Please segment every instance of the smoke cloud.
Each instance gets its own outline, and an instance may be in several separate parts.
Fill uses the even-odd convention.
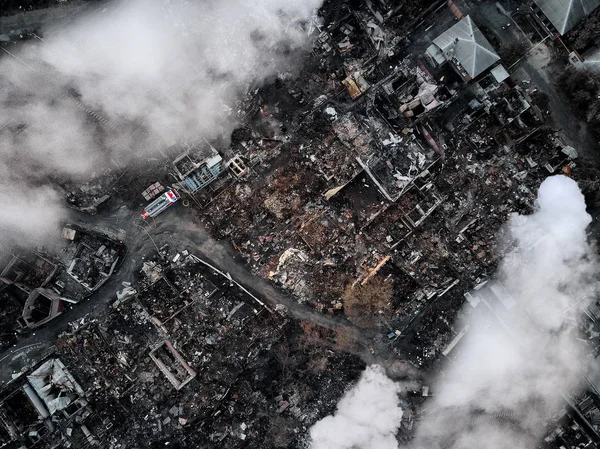
[[[498,277],[501,285],[492,280],[492,287],[475,293],[482,301],[468,321],[471,326],[458,356],[438,383],[432,413],[419,425],[415,448],[431,449],[451,447],[458,449],[477,447],[493,449],[509,448],[516,449],[532,448],[543,435],[545,419],[564,401],[563,396],[578,388],[582,379],[584,348],[575,337],[578,316],[596,294],[597,264],[587,240],[586,229],[592,218],[587,214],[584,198],[575,181],[564,176],[553,176],[545,180],[539,188],[536,211],[529,216],[513,215],[507,226],[507,250]]]
[[[356,385],[344,395],[338,404],[335,414],[327,417],[316,423],[311,429],[312,449],[397,449],[398,445],[395,436],[399,426],[402,415],[402,411],[398,404],[399,386],[387,377],[382,367],[375,365],[366,368]]]
[[[10,210],[5,208],[0,218],[0,230],[4,236],[16,233],[43,237],[48,227],[47,220],[56,221],[65,213],[59,196],[49,185],[48,178],[81,181],[101,172],[113,161],[123,164],[173,142],[228,136],[238,122],[238,102],[241,95],[279,72],[296,69],[298,54],[308,43],[307,23],[322,0],[257,0],[206,0],[197,2],[135,0],[111,3],[74,22],[67,28],[47,32],[41,41],[25,46],[12,57],[4,53],[0,62],[0,102],[3,112],[0,122],[0,172],[11,172],[11,177],[2,177],[0,191],[14,199]],[[34,214],[41,214],[44,220],[28,220]]]

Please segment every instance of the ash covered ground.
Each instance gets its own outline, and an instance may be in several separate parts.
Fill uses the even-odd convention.
[[[598,1],[582,0],[581,11],[557,1],[409,0],[111,1],[0,2],[0,200],[0,448],[294,448],[335,449],[592,448],[600,445],[600,314],[597,249],[600,190],[597,93]]]

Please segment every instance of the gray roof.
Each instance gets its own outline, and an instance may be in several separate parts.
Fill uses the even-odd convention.
[[[510,76],[506,69],[505,69],[503,65],[499,65],[492,69],[491,72],[492,76],[493,76],[498,83],[499,83],[505,80]]]
[[[447,60],[451,60],[454,56],[460,63],[471,77],[474,78],[487,69],[500,59],[491,45],[474,23],[469,16],[465,16],[464,18],[434,40],[433,44],[440,48]]]
[[[543,13],[558,31],[562,36],[585,18],[589,14],[600,5],[600,0],[534,0]]]

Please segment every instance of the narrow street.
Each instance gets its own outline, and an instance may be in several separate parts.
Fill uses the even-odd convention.
[[[160,248],[166,244],[181,251],[186,249],[225,273],[229,273],[236,281],[273,308],[279,304],[284,305],[290,315],[299,320],[307,320],[326,328],[333,329],[345,327],[363,347],[372,336],[359,329],[346,320],[317,312],[307,308],[276,289],[266,280],[252,274],[233,249],[213,239],[202,229],[193,224],[187,216],[187,211],[182,207],[172,209],[156,218],[155,229],[149,230],[149,235],[140,229],[138,211],[132,211],[123,206],[94,216],[83,215],[74,211],[71,218],[74,223],[85,220],[86,224],[116,230],[121,229],[126,232],[127,253],[121,267],[109,280],[100,291],[78,304],[72,306],[52,321],[22,338],[16,345],[0,355],[0,386],[9,381],[14,373],[20,372],[22,368],[37,360],[53,347],[59,334],[69,329],[69,324],[85,317],[98,317],[107,312],[110,303],[116,299],[116,291],[123,289],[122,282],[132,282],[134,273],[141,268],[144,257],[156,252],[155,244]],[[365,359],[373,360],[372,354],[366,349],[359,354]]]
[[[278,290],[266,280],[252,274],[236,252],[228,244],[215,241],[205,231],[192,223],[184,207],[179,206],[158,217],[151,227],[144,229],[137,210],[133,211],[122,205],[117,204],[93,217],[72,210],[69,221],[108,229],[114,231],[123,230],[126,236],[127,254],[119,269],[103,287],[100,291],[78,304],[72,306],[51,322],[24,336],[17,344],[0,355],[0,385],[8,382],[13,374],[19,372],[33,361],[37,360],[53,347],[58,335],[68,329],[70,323],[86,317],[97,317],[107,312],[108,305],[116,299],[116,291],[123,289],[122,282],[132,282],[134,273],[142,267],[143,257],[154,253],[165,244],[180,250],[187,250],[224,272],[228,273],[242,285],[273,308],[278,304],[284,305],[290,315],[301,320],[307,320],[329,329],[345,327],[364,349],[373,333],[368,335],[345,320],[308,309]],[[6,17],[0,17],[0,35],[21,30],[42,29],[47,32],[63,27],[84,14],[101,14],[105,11],[103,2],[96,4],[84,2],[69,2],[52,8],[29,11]],[[372,353],[365,349],[360,356],[373,360]]]

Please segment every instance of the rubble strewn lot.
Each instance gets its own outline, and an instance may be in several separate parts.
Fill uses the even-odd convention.
[[[93,228],[86,228],[68,223],[62,230],[63,246],[59,252],[55,249],[41,249],[37,251],[25,251],[17,254],[13,253],[5,255],[3,269],[0,275],[3,293],[9,306],[5,310],[5,314],[12,310],[11,316],[16,326],[11,326],[16,330],[22,332],[39,327],[57,317],[67,308],[84,300],[100,289],[112,275],[122,262],[127,248],[115,235],[105,234]]]
[[[129,298],[120,302],[100,319],[84,319],[73,324],[71,330],[60,335],[52,355],[42,364],[16,378],[6,390],[10,392],[0,406],[5,413],[10,413],[17,395],[27,394],[33,405],[29,419],[21,413],[18,428],[10,428],[21,444],[55,444],[78,445],[87,443],[111,448],[138,447],[140,441],[153,441],[151,448],[168,442],[176,447],[187,447],[200,439],[210,447],[221,447],[224,442],[233,447],[244,447],[246,438],[265,447],[283,447],[301,439],[307,428],[323,410],[332,409],[345,386],[365,365],[358,358],[339,355],[328,348],[315,346],[314,336],[305,332],[297,323],[258,305],[250,296],[220,279],[188,255],[177,264],[149,261],[140,280]],[[39,402],[49,396],[45,393],[30,393],[30,384],[44,364],[59,365],[62,375],[78,380],[76,385],[57,384],[65,391],[54,407]]]
[[[333,412],[339,399],[368,363],[382,363],[392,378],[413,381],[401,397],[405,412],[397,439],[408,443],[426,405],[429,377],[445,369],[466,330],[456,321],[470,290],[491,283],[503,254],[502,229],[513,213],[532,213],[537,189],[545,177],[560,173],[586,182],[588,197],[598,190],[592,163],[571,146],[548,118],[548,105],[533,82],[516,79],[497,54],[478,75],[458,57],[452,58],[433,45],[416,50],[438,18],[452,29],[463,2],[325,1],[311,51],[304,55],[306,69],[297,78],[283,72],[271,83],[251,91],[238,101],[240,126],[227,142],[175,143],[142,162],[113,161],[111,168],[82,184],[58,179],[67,203],[79,213],[99,216],[104,229],[65,223],[61,248],[14,251],[1,257],[0,349],[7,350],[39,329],[50,328],[58,316],[107,294],[107,305],[74,321],[42,355],[14,375],[0,390],[0,448],[101,447],[111,449],[154,447],[192,448],[306,447],[308,430],[316,421]],[[549,413],[546,439],[540,448],[587,447],[600,430],[600,399],[593,387],[570,406]],[[290,302],[286,305],[262,296],[213,261],[206,261],[190,246],[181,247],[167,229],[171,221],[188,221],[235,254],[234,261]],[[180,212],[167,211],[164,218],[142,222],[137,213],[171,189],[177,191]],[[125,236],[118,222],[102,221],[102,208],[125,205],[137,210],[128,220],[137,237]],[[598,356],[599,310],[589,310],[578,331]],[[117,293],[106,286],[126,261],[129,270]]]

